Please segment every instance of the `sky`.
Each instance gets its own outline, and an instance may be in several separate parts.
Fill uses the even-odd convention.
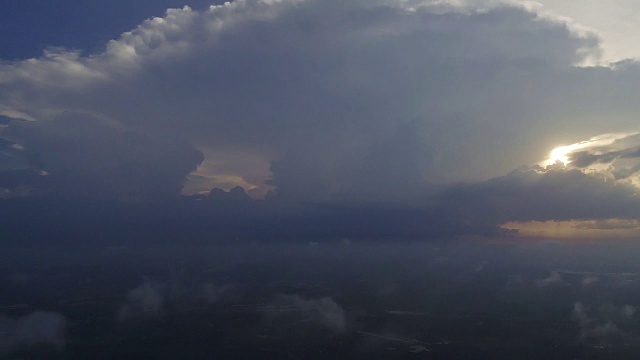
[[[640,32],[640,4],[632,0],[618,0],[614,1],[598,0],[581,1],[579,2],[567,0],[545,0],[540,2],[546,9],[573,19],[581,24],[598,32],[601,38],[601,42],[604,53],[603,60],[610,62],[618,61],[623,59],[639,57],[640,49],[635,40]]]
[[[0,206],[10,213],[2,231],[12,231],[25,221],[36,223],[42,237],[50,224],[68,226],[95,232],[109,218],[134,234],[151,221],[164,234],[167,218],[195,233],[213,227],[218,237],[323,238],[357,237],[422,238],[463,236],[594,237],[633,237],[640,234],[640,137],[636,119],[640,52],[633,41],[640,29],[635,20],[640,6],[630,1],[612,2],[415,0],[336,1],[300,0],[239,0],[228,3],[160,1],[113,2],[9,0],[0,4]],[[79,227],[77,214],[87,217]]]

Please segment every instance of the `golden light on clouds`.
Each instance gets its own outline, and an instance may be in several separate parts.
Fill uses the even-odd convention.
[[[219,188],[223,190],[228,191],[236,186],[240,186],[249,191],[256,189],[257,187],[243,179],[242,177],[234,175],[202,175],[190,174],[188,177],[182,192],[183,195],[207,194],[214,188]]]
[[[182,192],[183,195],[208,194],[214,187],[227,191],[237,186],[244,188],[251,197],[260,199],[264,197],[271,188],[264,181],[270,178],[270,161],[266,158],[248,152],[235,149],[215,149],[208,147],[202,147],[198,149],[204,154],[204,159],[197,169],[187,176]]]
[[[616,239],[640,238],[640,220],[624,219],[607,219],[605,220],[581,220],[559,221],[543,221],[511,222],[505,223],[501,227],[508,230],[517,230],[519,235],[525,237],[560,239]]]
[[[575,145],[562,146],[555,149],[551,151],[550,156],[545,165],[551,165],[559,161],[566,165],[569,161],[568,154],[578,144],[573,144]]]
[[[584,151],[590,149],[612,145],[615,142],[633,135],[637,135],[637,132],[631,132],[627,133],[612,133],[595,136],[588,140],[568,145],[565,145],[554,148],[549,154],[549,158],[538,164],[543,167],[555,164],[558,160],[565,165],[569,164],[570,160],[570,154],[580,151]]]

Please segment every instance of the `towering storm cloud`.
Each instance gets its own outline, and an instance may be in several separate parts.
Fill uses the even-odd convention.
[[[595,68],[601,52],[597,34],[566,18],[527,3],[504,1],[463,2],[421,1],[390,1],[240,0],[195,11],[188,7],[167,10],[165,16],[150,19],[106,44],[104,50],[93,53],[70,49],[49,48],[42,57],[0,64],[0,111],[2,115],[0,173],[4,197],[35,193],[95,195],[129,199],[154,198],[241,185],[255,197],[276,198],[293,202],[373,203],[421,204],[449,183],[483,181],[541,161],[552,148],[603,133],[633,131],[640,103],[635,98],[640,70],[634,59]],[[634,156],[632,149],[622,153],[570,154],[575,168]],[[568,172],[553,181],[570,182],[580,174]],[[615,173],[618,179],[638,170],[629,166]],[[491,210],[489,216],[502,219],[499,210]],[[540,217],[526,213],[524,219]],[[565,218],[584,217],[568,213]]]

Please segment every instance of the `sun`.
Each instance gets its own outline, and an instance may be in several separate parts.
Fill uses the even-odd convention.
[[[580,148],[584,147],[587,142],[579,143],[561,146],[554,148],[549,154],[549,158],[538,164],[544,167],[555,164],[559,161],[564,165],[571,163],[569,157],[571,153]]]
[[[550,151],[548,159],[547,159],[539,163],[540,166],[545,167],[552,165],[559,161],[564,165],[569,165],[571,161],[570,158],[572,153],[579,151],[591,150],[592,151],[604,146],[609,146],[621,139],[634,135],[640,134],[637,132],[630,132],[628,133],[609,133],[600,135],[593,137],[588,140],[568,145],[559,146]]]
[[[559,161],[563,163],[565,166],[569,161],[568,154],[571,150],[571,145],[566,145],[568,146],[563,146],[553,149],[550,153],[549,159],[546,161],[548,166],[554,164]]]

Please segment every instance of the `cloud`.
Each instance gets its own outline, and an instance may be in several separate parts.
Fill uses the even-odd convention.
[[[226,293],[230,290],[228,285],[217,285],[211,282],[205,282],[202,286],[201,296],[207,303],[211,304],[215,303]]]
[[[624,305],[619,308],[612,305],[606,305],[595,308],[590,308],[584,305],[580,302],[576,302],[573,307],[572,318],[579,325],[580,329],[578,338],[580,342],[603,344],[609,344],[621,340],[637,342],[637,338],[620,327],[627,323],[632,322],[635,314],[635,307],[628,305]]]
[[[582,220],[633,219],[640,216],[640,206],[639,191],[637,187],[623,182],[617,182],[599,174],[588,174],[576,169],[562,167],[543,169],[537,166],[516,169],[507,175],[476,183],[454,185],[436,196],[436,203],[443,212],[472,221],[495,223],[499,224],[510,221],[541,221]]]
[[[568,166],[609,174],[616,180],[625,180],[637,186],[640,185],[640,177],[637,175],[640,170],[640,134],[636,133],[630,133],[626,134],[621,134],[609,135],[608,141],[603,142],[604,138],[594,139],[588,142],[566,146],[567,151],[565,156],[567,160]]]
[[[64,348],[66,341],[66,335],[67,319],[60,314],[52,312],[37,311],[16,319],[0,316],[0,353],[10,351],[17,348],[41,345],[47,345],[60,350]]]
[[[586,287],[593,284],[597,284],[600,280],[600,278],[595,276],[586,276],[582,279],[582,283],[581,281],[583,287]]]
[[[588,140],[555,148],[550,154],[550,158],[538,165],[525,166],[504,175],[481,182],[454,184],[434,196],[436,207],[445,213],[479,223],[507,224],[510,228],[518,228],[543,234],[551,233],[582,237],[598,234],[602,236],[621,236],[634,237],[640,215],[640,177],[636,174],[640,164],[638,160],[638,149],[640,137],[637,133],[610,133],[592,137]]]
[[[560,285],[564,282],[561,276],[557,271],[553,271],[547,278],[541,279],[536,281],[535,284],[536,286],[540,287],[555,286]]]
[[[123,303],[118,310],[117,317],[118,321],[125,321],[141,319],[148,319],[155,318],[162,315],[165,301],[165,296],[162,289],[156,284],[146,283],[138,287],[129,291]]]
[[[153,198],[157,196],[178,195],[181,189],[184,176],[197,167],[203,156],[189,144],[172,137],[151,136],[126,130],[97,118],[81,114],[65,113],[51,120],[14,124],[7,132],[8,137],[19,139],[22,149],[17,155],[23,163],[29,163],[28,167],[21,172],[22,176],[15,183],[31,187],[35,192],[66,197],[83,197],[90,198],[113,197],[123,199]],[[16,172],[3,172],[5,178],[16,174]]]
[[[634,65],[606,68],[574,68],[575,64],[598,54],[598,38],[566,20],[509,2],[467,2],[457,5],[428,1],[322,1],[308,0],[260,1],[240,0],[199,11],[186,8],[168,10],[164,17],[150,19],[107,44],[103,52],[88,55],[64,49],[52,49],[39,58],[0,65],[0,110],[4,115],[49,123],[45,127],[60,129],[65,125],[48,120],[69,112],[102,119],[138,136],[179,138],[207,151],[206,164],[217,164],[216,177],[261,188],[258,193],[266,192],[268,178],[279,196],[296,201],[339,199],[405,202],[437,183],[488,178],[533,161],[556,140],[584,134],[582,127],[600,126],[594,119],[608,111],[611,126],[627,126],[633,122],[625,117],[637,111],[637,104],[620,94],[633,84]],[[199,161],[193,156],[181,167],[167,160],[172,186],[152,187],[169,193]],[[141,158],[152,163],[142,182],[157,178],[155,159]],[[64,181],[75,184],[87,181],[86,174],[73,173]],[[122,178],[122,173],[108,166],[102,179]],[[81,135],[89,145],[96,141],[97,134],[90,131]],[[141,187],[125,183],[122,192],[143,191]],[[26,151],[39,146],[33,142],[25,145]],[[585,125],[578,129],[573,125],[578,119]],[[92,170],[83,163],[73,168]],[[22,126],[13,120],[8,129]],[[14,140],[31,137],[24,132]],[[69,164],[79,160],[69,154]]]
[[[297,315],[293,318],[299,322],[308,321],[324,327],[328,330],[339,333],[345,331],[346,327],[346,318],[344,309],[339,305],[330,297],[325,297],[317,299],[305,299],[297,295],[279,295],[273,302],[270,308],[269,317],[274,321],[286,321],[285,316],[289,311],[293,310]]]
[[[605,230],[626,229],[628,230],[640,228],[640,220],[611,219],[606,220],[602,220],[588,221],[581,222],[576,225],[576,228],[580,229],[589,230]]]
[[[636,313],[636,309],[634,306],[628,305],[624,305],[620,310],[620,312],[623,318],[628,319],[632,318],[635,314]]]
[[[640,70],[637,61],[620,62],[607,67],[578,67],[599,56],[599,38],[572,21],[533,5],[507,1],[399,1],[239,0],[199,11],[189,8],[169,9],[163,17],[151,18],[106,44],[103,50],[89,55],[79,50],[50,49],[39,58],[0,63],[0,189],[3,198],[38,195],[132,201],[174,197],[181,193],[206,193],[210,188],[235,189],[230,193],[214,192],[204,204],[175,206],[190,214],[200,211],[197,216],[166,214],[192,230],[223,237],[313,238],[356,237],[433,237],[466,234],[502,234],[498,226],[510,221],[552,221],[563,220],[624,221],[639,218],[637,145],[636,118],[640,105],[630,94],[636,93]],[[567,165],[518,167],[535,163],[559,145],[571,143],[560,152]],[[269,202],[253,202],[238,185],[255,197],[266,195]]]

